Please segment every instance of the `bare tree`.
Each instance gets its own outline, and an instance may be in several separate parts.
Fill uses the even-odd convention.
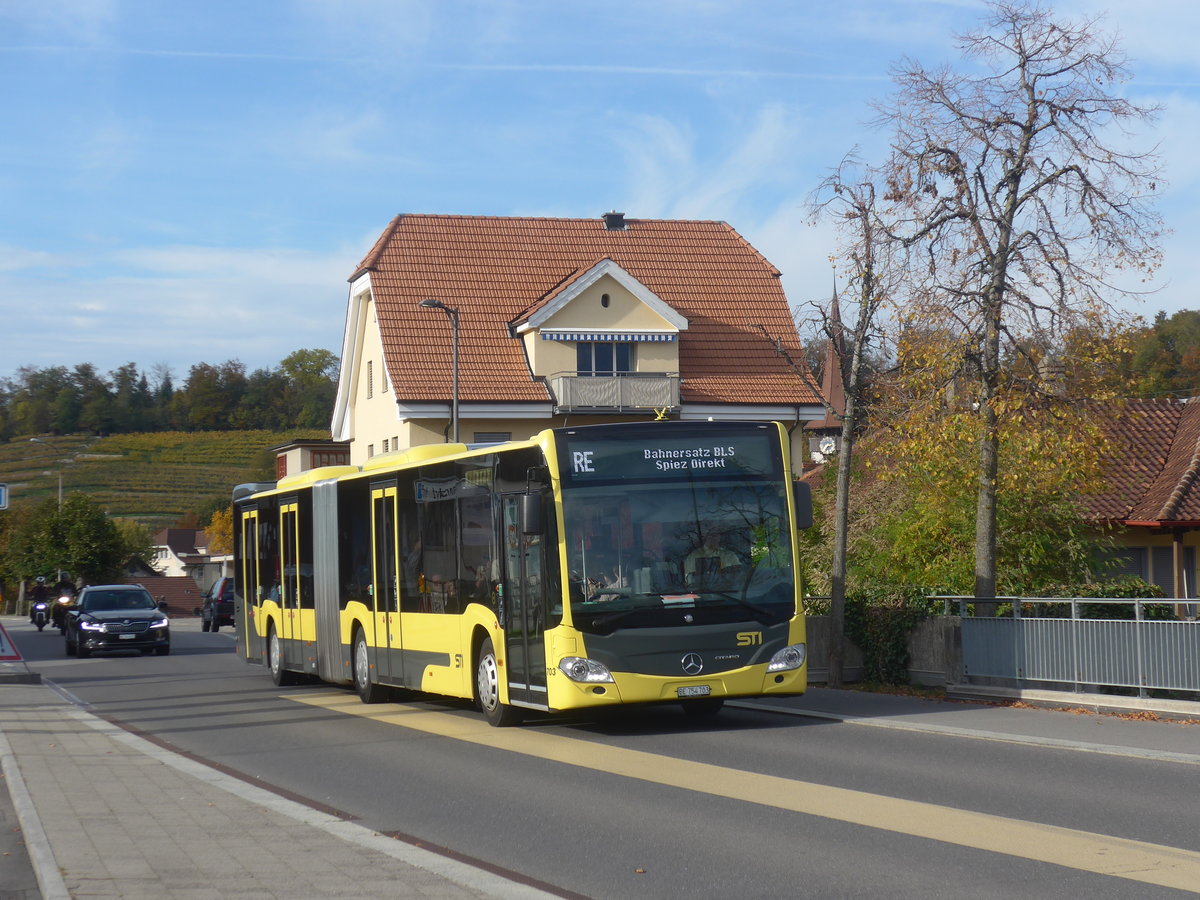
[[[1111,299],[1127,292],[1109,281],[1116,269],[1135,269],[1147,276],[1159,264],[1162,223],[1151,202],[1159,180],[1156,153],[1129,148],[1131,128],[1151,121],[1158,109],[1134,103],[1118,91],[1131,74],[1116,41],[1099,30],[1096,19],[1064,23],[1036,3],[992,2],[981,28],[959,38],[970,75],[905,60],[893,72],[898,91],[878,106],[879,124],[893,128],[892,150],[887,167],[887,201],[903,211],[901,220],[890,232],[909,247],[913,290],[935,302],[938,321],[952,323],[965,338],[957,376],[972,383],[979,416],[975,540],[975,597],[994,598],[996,583],[996,495],[1001,406],[998,400],[1005,355],[1030,342],[1053,346],[1057,335],[1083,316],[1115,315]]]
[[[814,198],[814,213],[832,218],[842,236],[837,263],[846,276],[845,287],[852,323],[847,336],[836,290],[827,310],[818,309],[831,352],[827,364],[837,366],[844,395],[844,409],[827,408],[828,416],[840,416],[841,433],[838,447],[830,592],[830,615],[831,629],[828,668],[828,685],[839,688],[843,680],[845,603],[850,502],[850,481],[855,443],[862,426],[867,379],[867,351],[881,339],[878,321],[883,304],[894,296],[894,279],[901,273],[893,258],[897,245],[880,219],[876,184],[851,155],[821,185]]]

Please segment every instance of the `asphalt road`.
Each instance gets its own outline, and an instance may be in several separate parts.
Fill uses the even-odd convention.
[[[366,707],[350,692],[325,685],[276,689],[264,670],[236,658],[231,633],[204,634],[190,621],[176,624],[171,656],[110,655],[81,660],[66,657],[57,632],[11,631],[32,667],[100,715],[244,777],[349,816],[378,831],[401,835],[558,888],[566,896],[639,898],[718,897],[1164,897],[1182,894],[1076,868],[1028,860],[1021,848],[1095,834],[1192,849],[1200,830],[1194,766],[908,731],[893,731],[732,707],[713,720],[697,723],[674,708],[635,709],[598,717],[533,721],[518,729],[490,729],[464,704],[426,700]]]

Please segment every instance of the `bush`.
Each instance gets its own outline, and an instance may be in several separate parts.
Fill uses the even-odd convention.
[[[924,589],[898,586],[874,586],[848,591],[845,602],[845,633],[862,650],[864,657],[864,677],[866,681],[887,684],[908,684],[908,638],[917,624],[940,610],[940,601],[929,600]]]

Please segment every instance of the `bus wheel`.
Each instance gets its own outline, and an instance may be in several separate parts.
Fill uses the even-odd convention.
[[[270,627],[268,635],[268,663],[274,684],[278,686],[286,686],[296,683],[295,674],[284,668],[284,662],[282,646],[274,627]]]
[[[359,696],[363,703],[371,704],[381,702],[387,698],[387,689],[371,680],[369,654],[364,632],[360,629],[356,634],[353,665],[355,687]]]
[[[680,703],[685,714],[696,717],[711,717],[720,712],[724,704],[724,698],[710,698],[685,700]]]
[[[500,702],[500,669],[491,638],[486,638],[481,646],[477,665],[476,696],[477,703],[490,725],[497,727],[506,727],[519,724],[522,717],[518,710]]]

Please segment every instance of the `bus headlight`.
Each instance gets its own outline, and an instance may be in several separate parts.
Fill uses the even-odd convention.
[[[798,644],[785,647],[774,654],[768,665],[768,672],[776,672],[794,670],[799,668],[804,664],[806,657],[806,644]]]
[[[571,680],[580,683],[612,683],[614,679],[606,666],[590,659],[577,657],[565,657],[559,661],[558,669]]]

